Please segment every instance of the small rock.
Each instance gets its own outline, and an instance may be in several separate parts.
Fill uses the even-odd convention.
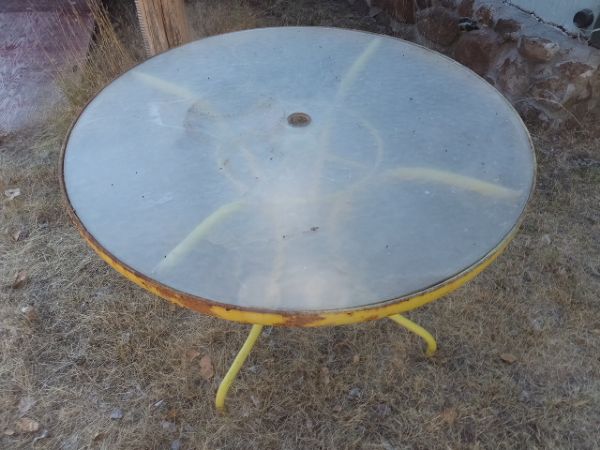
[[[517,361],[517,357],[510,353],[504,353],[500,355],[501,360],[506,363],[508,364],[512,364]]]
[[[456,46],[454,56],[456,60],[470,68],[475,72],[481,75],[485,74],[489,69],[491,62],[497,51],[499,44],[496,33],[488,29],[481,29],[463,35]]]
[[[473,11],[474,0],[462,0],[458,6],[457,11],[460,16],[467,17],[472,17],[473,15],[474,9]]]
[[[305,424],[307,429],[310,431],[312,431],[314,424],[312,420],[311,419],[307,419]]]
[[[587,81],[593,77],[594,73],[594,68],[587,64],[576,61],[567,61],[557,65],[556,67],[560,76],[564,76],[570,81],[574,82],[583,81]]]
[[[161,421],[160,423],[163,430],[170,432],[175,432],[177,429],[177,427],[175,423],[166,421]]]
[[[26,396],[21,398],[18,405],[18,410],[21,415],[23,415],[28,412],[35,403],[34,399],[30,396]]]
[[[477,22],[472,19],[465,17],[464,17],[459,20],[458,26],[460,31],[467,32],[473,31],[479,29]]]
[[[170,450],[181,450],[182,446],[181,440],[178,439],[171,442]]]
[[[554,123],[553,119],[540,104],[531,100],[523,100],[515,103],[515,107],[524,121],[541,125],[547,128],[552,127]]]
[[[549,234],[544,234],[541,238],[542,243],[546,245],[550,245],[551,243],[551,238]]]
[[[445,46],[449,46],[456,41],[459,35],[459,29],[458,25],[459,17],[454,13],[440,6],[437,6],[417,12],[417,28],[420,34],[430,41]]]
[[[5,430],[3,434],[7,436],[11,436],[15,435],[15,431],[12,429],[9,429]]]
[[[531,325],[534,330],[535,331],[539,332],[543,330],[544,328],[544,319],[541,317],[538,317],[531,319]]]
[[[328,385],[330,382],[330,373],[328,368],[326,367],[322,367],[321,370],[321,379],[324,385]]]
[[[506,58],[498,70],[497,79],[498,85],[504,94],[510,96],[515,97],[520,96],[528,90],[530,82],[529,75],[529,65],[517,55],[515,56]]]
[[[551,60],[558,52],[560,48],[558,44],[545,38],[529,36],[525,36],[521,38],[518,48],[519,52],[526,58],[534,62],[546,62]]]
[[[591,87],[588,79],[584,77],[580,78],[570,78],[565,75],[555,75],[536,81],[531,87],[531,93],[534,98],[546,100],[549,102],[545,105],[561,111],[563,106],[569,106],[574,103],[588,99],[591,95]]]
[[[496,23],[494,29],[505,41],[516,41],[518,37],[518,33],[521,28],[521,24],[514,19],[510,19],[500,18]]]
[[[376,405],[375,410],[376,414],[381,417],[385,417],[391,414],[391,410],[390,406],[384,403],[381,403]]]
[[[354,356],[353,354],[352,362],[355,364],[359,363],[360,359],[360,355],[359,354],[355,354]]]
[[[36,421],[30,418],[23,417],[16,421],[15,426],[18,432],[35,432],[39,430],[40,424]]]
[[[482,6],[478,8],[474,15],[477,20],[482,24],[488,27],[492,27],[494,24],[494,16],[493,12],[491,8],[487,6]]]
[[[8,200],[12,200],[17,197],[21,195],[21,193],[20,188],[12,188],[4,191],[4,195],[6,196]]]
[[[348,398],[351,400],[357,399],[357,398],[361,397],[362,393],[361,389],[357,387],[355,387],[351,389],[348,394]]]
[[[123,410],[118,408],[112,411],[110,415],[110,419],[115,420],[119,420],[123,418],[124,414]]]

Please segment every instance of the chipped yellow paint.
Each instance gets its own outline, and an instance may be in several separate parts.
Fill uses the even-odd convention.
[[[410,297],[396,299],[377,306],[346,310],[322,311],[308,311],[304,312],[292,311],[282,313],[271,311],[252,310],[234,306],[227,306],[181,292],[163,285],[139,273],[125,265],[103,249],[87,231],[78,225],[78,219],[76,219],[77,228],[94,251],[106,262],[124,277],[156,295],[183,307],[223,319],[242,323],[279,326],[302,327],[315,327],[341,325],[380,319],[396,314],[413,310],[438,299],[452,292],[473,279],[493,262],[505,249],[512,238],[516,234],[517,228],[512,231],[498,247],[477,265],[448,281],[429,290]],[[70,209],[71,214],[76,218],[75,213]]]

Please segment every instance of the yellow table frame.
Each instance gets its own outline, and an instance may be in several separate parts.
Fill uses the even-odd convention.
[[[240,370],[256,343],[263,329],[264,325],[254,324],[246,340],[227,372],[225,376],[220,384],[216,394],[215,403],[217,410],[224,411],[225,407],[225,400],[232,384]],[[419,325],[411,321],[400,314],[396,314],[389,317],[389,318],[408,330],[421,337],[427,343],[426,356],[433,356],[437,348],[437,344],[435,339],[429,332]]]
[[[416,294],[367,307],[346,310],[293,312],[281,312],[243,308],[220,304],[173,289],[150,278],[123,263],[103,247],[99,243],[85,228],[68,201],[68,196],[61,176],[61,183],[64,195],[67,200],[68,211],[78,230],[93,250],[107,263],[126,278],[158,296],[186,308],[228,320],[252,324],[250,333],[219,386],[216,396],[215,403],[218,410],[223,412],[226,398],[232,384],[255,344],[265,325],[299,327],[311,327],[341,325],[388,318],[423,339],[427,345],[426,356],[432,356],[437,348],[436,340],[427,330],[403,316],[400,313],[412,310],[431,302],[452,292],[471,280],[486,268],[503,252],[518,230],[522,217],[511,231],[493,251],[465,271],[429,289]]]

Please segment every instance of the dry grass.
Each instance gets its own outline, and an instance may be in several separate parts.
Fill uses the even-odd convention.
[[[73,113],[95,89],[114,75],[114,69],[93,59],[111,55],[114,34],[110,38],[98,40],[87,68],[69,96],[71,102],[43,132],[31,130],[5,140],[0,157],[0,190],[19,186],[23,194],[12,201],[2,200],[0,214],[0,432],[16,428],[19,401],[28,397],[35,403],[24,415],[39,422],[50,436],[31,444],[35,434],[0,435],[0,449],[166,449],[178,438],[184,449],[244,448],[331,449],[454,448],[597,448],[600,441],[600,382],[598,294],[600,290],[600,139],[591,129],[555,135],[534,132],[540,166],[537,191],[521,233],[496,264],[474,282],[448,298],[409,315],[438,335],[440,353],[429,361],[422,356],[419,340],[388,321],[319,330],[267,329],[229,395],[230,416],[218,416],[212,405],[219,379],[245,338],[248,327],[205,317],[169,305],[122,279],[89,250],[69,223],[62,207],[56,172],[60,142]],[[249,26],[282,23],[325,23],[337,14],[353,23],[364,19],[351,16],[344,3],[288,2],[236,3],[233,23],[226,20],[228,8],[222,6],[213,23],[207,7],[195,7],[210,24],[195,29],[199,35]],[[190,360],[190,352],[212,356],[216,377],[206,382],[200,375],[198,358]],[[117,45],[118,61],[128,68],[138,51]],[[18,271],[27,271],[27,282],[19,289],[10,288]],[[499,355],[512,352],[517,361],[507,365]],[[115,407],[125,411],[122,420],[109,419]],[[36,314],[21,312],[29,304]],[[376,26],[366,18],[362,28]],[[18,242],[11,235],[21,230]]]

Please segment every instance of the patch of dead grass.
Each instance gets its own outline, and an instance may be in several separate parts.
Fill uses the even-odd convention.
[[[246,337],[248,327],[203,316],[167,304],[121,278],[88,249],[68,221],[62,207],[56,174],[60,143],[70,119],[91,94],[120,70],[94,61],[110,56],[115,34],[94,50],[82,77],[67,81],[70,103],[46,129],[10,137],[1,150],[0,186],[21,188],[22,195],[11,201],[1,200],[0,221],[0,433],[15,428],[19,401],[27,395],[36,402],[24,415],[38,421],[51,435],[35,443],[35,448],[60,449],[98,448],[105,449],[167,448],[178,438],[186,449],[239,448],[365,448],[594,448],[600,438],[600,383],[598,294],[600,287],[599,138],[589,133],[534,133],[539,163],[538,187],[520,234],[501,258],[474,282],[443,300],[409,314],[439,337],[440,352],[430,360],[423,358],[420,340],[389,321],[315,330],[267,328],[234,385],[228,400],[230,415],[220,417],[212,407],[218,382]],[[302,6],[309,21],[353,12],[337,1],[317,7],[315,2],[288,2],[242,3],[229,23],[224,6],[212,23],[209,7],[195,6],[206,26],[196,29],[200,35],[274,22],[302,23]],[[30,448],[34,435],[22,433],[11,436],[0,435],[1,448]],[[207,381],[201,376],[197,358],[190,361],[189,351],[212,357],[216,376]],[[136,51],[118,43],[116,51],[125,70],[134,60]],[[20,290],[9,287],[15,274],[24,269],[29,277]],[[125,413],[121,420],[110,420],[110,413],[118,407]],[[28,304],[36,310],[36,318],[21,311]],[[504,352],[517,358],[511,365],[502,360]],[[24,231],[19,242],[12,238],[15,229]]]

